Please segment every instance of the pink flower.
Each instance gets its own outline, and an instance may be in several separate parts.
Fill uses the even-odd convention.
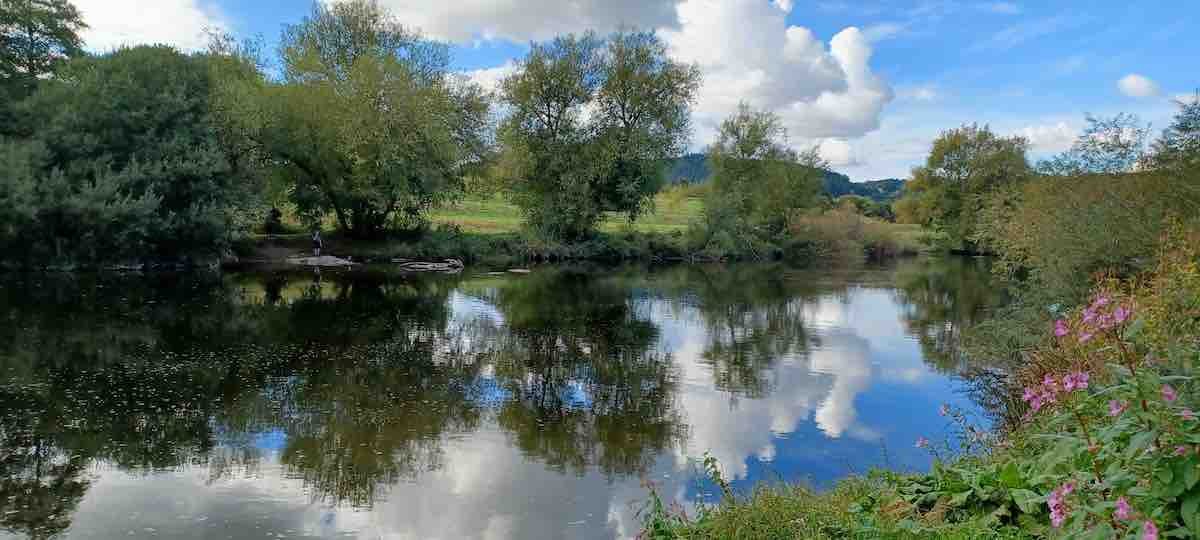
[[[1196,419],[1195,413],[1190,409],[1183,409],[1179,414],[1183,419],[1191,421]]]
[[[1182,456],[1187,454],[1188,450],[1187,446],[1180,445],[1175,448],[1174,453],[1175,456]]]
[[[1158,530],[1155,524],[1151,521],[1145,521],[1143,527],[1142,540],[1158,540]]]
[[[950,415],[950,406],[947,404],[942,404],[939,408],[939,414],[944,417]]]
[[[1177,393],[1175,389],[1169,385],[1163,385],[1161,391],[1163,399],[1168,402],[1172,402],[1176,401],[1178,397]]]
[[[1108,404],[1109,406],[1109,415],[1115,417],[1120,415],[1128,408],[1128,403],[1123,401],[1114,400],[1110,400]]]
[[[1090,332],[1082,332],[1079,337],[1079,343],[1086,343],[1094,338],[1094,334]]]
[[[1075,486],[1074,482],[1067,482],[1052,491],[1047,501],[1050,511],[1051,519],[1053,527],[1060,528],[1066,520],[1068,509],[1065,498],[1073,492]]]
[[[1133,311],[1123,306],[1118,306],[1113,314],[1113,318],[1115,322],[1119,324],[1125,322],[1129,318]]]
[[[1132,514],[1132,508],[1126,497],[1122,496],[1117,500],[1116,505],[1115,518],[1122,520],[1127,520],[1131,518]]]
[[[1109,297],[1102,295],[1098,295],[1094,300],[1091,307],[1094,308],[1099,308],[1108,305],[1110,301]]]
[[[925,448],[929,447],[929,440],[922,436],[917,438],[915,445],[916,448]]]
[[[1053,392],[1057,391],[1057,383],[1054,377],[1050,374],[1046,374],[1043,379],[1042,385],[1049,391]]]
[[[1065,336],[1069,333],[1069,329],[1065,320],[1060,319],[1060,320],[1055,321],[1054,328],[1054,335],[1060,338]]]
[[[1048,394],[1044,393],[1041,389],[1030,388],[1026,388],[1023,396],[1023,400],[1028,403],[1032,410],[1031,412],[1036,412],[1040,410],[1046,402]]]
[[[1067,375],[1063,379],[1063,385],[1065,390],[1069,392],[1088,388],[1089,374],[1086,372],[1074,372]]]

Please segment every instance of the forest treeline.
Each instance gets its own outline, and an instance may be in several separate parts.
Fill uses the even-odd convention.
[[[189,264],[214,262],[252,234],[274,228],[285,213],[297,232],[326,226],[350,241],[429,238],[431,213],[475,192],[500,193],[520,209],[527,237],[558,245],[607,242],[597,227],[605,217],[624,216],[630,223],[647,214],[691,143],[691,112],[702,80],[699,67],[673,60],[658,35],[635,30],[562,36],[535,44],[496,89],[486,89],[452,68],[451,48],[400,22],[375,0],[316,3],[305,18],[282,29],[276,52],[217,33],[205,50],[190,53],[155,44],[89,54],[79,36],[87,25],[69,0],[4,3],[0,8],[0,77],[0,252],[5,266],[68,267],[126,264]],[[1131,116],[1096,120],[1071,151],[1045,163],[1030,164],[1027,141],[971,125],[948,131],[934,143],[927,164],[914,170],[901,199],[890,205],[886,197],[830,196],[828,170],[815,149],[796,150],[777,116],[746,103],[722,123],[702,165],[709,181],[690,192],[705,208],[686,232],[636,244],[695,258],[791,258],[810,260],[865,252],[880,256],[932,248],[1001,254],[1013,272],[1052,268],[1064,277],[1119,262],[1141,261],[1164,215],[1195,215],[1194,150],[1198,105],[1184,103],[1174,125],[1148,147],[1148,129]],[[923,225],[927,233],[901,237],[888,221]]]
[[[608,35],[566,35],[536,44],[496,89],[485,89],[451,67],[450,48],[405,25],[373,0],[316,3],[304,19],[283,29],[274,55],[258,43],[214,34],[206,51],[184,52],[164,45],[143,45],[90,54],[79,36],[87,25],[69,0],[3,3],[0,24],[3,105],[0,109],[0,249],[6,266],[72,267],[154,263],[173,265],[215,261],[239,241],[287,216],[299,230],[333,226],[347,239],[419,238],[430,230],[428,213],[478,189],[502,193],[522,210],[527,235],[565,244],[595,240],[599,221],[616,213],[632,222],[652,209],[655,194],[667,183],[670,166],[691,143],[691,111],[702,78],[698,67],[670,59],[664,42],[653,33],[627,29]],[[800,212],[834,205],[820,191],[824,164],[811,152],[795,152],[785,145],[786,134],[775,115],[746,106],[722,125],[720,139],[707,152],[713,182],[703,219],[685,239],[671,239],[678,251],[720,256],[778,256]]]

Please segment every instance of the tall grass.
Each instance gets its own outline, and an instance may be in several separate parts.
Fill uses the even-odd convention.
[[[864,216],[848,208],[840,206],[826,211],[811,211],[792,220],[789,229],[792,242],[807,246],[807,250],[812,256],[822,259],[849,260],[867,259],[879,260],[900,256],[916,255],[929,248],[929,240],[919,227],[908,225],[899,225]]]

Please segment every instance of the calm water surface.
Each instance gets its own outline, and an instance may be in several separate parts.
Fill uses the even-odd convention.
[[[683,500],[712,497],[695,464],[707,451],[742,490],[762,481],[803,480],[822,485],[877,464],[920,471],[930,459],[912,443],[921,434],[935,440],[948,429],[936,409],[945,401],[973,411],[957,377],[956,335],[992,301],[984,269],[970,259],[918,259],[885,268],[833,271],[755,265],[608,269],[544,268],[527,275],[412,276],[375,271],[254,273],[207,277],[5,277],[0,284],[0,538],[618,538],[635,536],[647,479],[665,495]]]

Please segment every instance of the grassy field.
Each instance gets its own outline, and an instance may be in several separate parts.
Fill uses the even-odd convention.
[[[430,217],[433,224],[456,224],[465,232],[484,233],[496,233],[517,232],[521,227],[522,217],[518,208],[500,197],[481,198],[469,197],[452,206],[432,211]],[[700,217],[704,205],[698,196],[669,190],[658,195],[652,212],[629,224],[623,215],[614,214],[609,216],[601,226],[601,230],[607,232],[618,232],[630,227],[637,232],[667,233],[686,230],[691,223]]]
[[[688,247],[684,233],[704,217],[704,187],[676,186],[659,192],[650,211],[631,224],[624,215],[610,214],[600,225],[600,236],[585,242],[566,244],[538,238],[523,231],[523,219],[520,209],[501,196],[470,195],[455,203],[430,212],[428,217],[435,227],[421,238],[404,240],[395,238],[367,241],[344,238],[336,232],[336,224],[331,218],[324,223],[326,253],[366,260],[459,258],[467,261],[572,260],[578,259],[621,260],[661,257],[683,257],[695,251]],[[822,259],[871,257],[882,258],[920,253],[929,250],[928,234],[915,225],[892,224],[863,217],[851,211],[827,211],[806,219],[807,225],[797,230],[808,256]],[[291,212],[285,212],[284,222],[295,234],[255,235],[239,252],[248,259],[276,260],[309,250],[310,239]]]

